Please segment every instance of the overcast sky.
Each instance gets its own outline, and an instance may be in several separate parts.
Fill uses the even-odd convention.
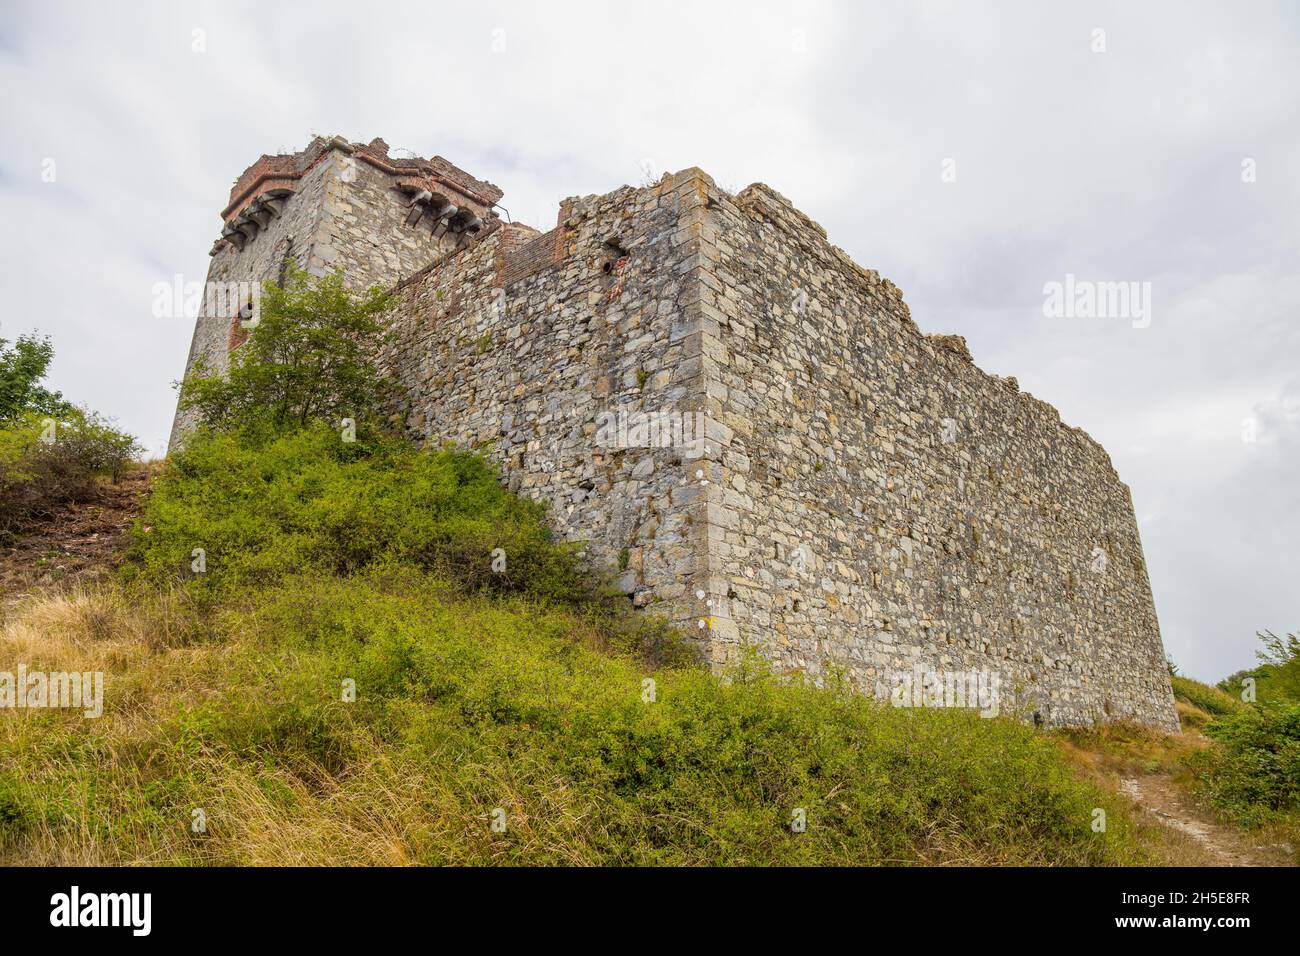
[[[109,413],[158,453],[164,448],[192,329],[185,320],[151,317],[152,289],[158,281],[202,281],[232,181],[262,153],[301,149],[316,132],[440,155],[502,188],[512,216],[544,229],[553,225],[560,198],[607,191],[667,171],[698,165],[729,189],[763,180],[825,226],[833,242],[901,287],[921,330],[964,335],[980,368],[1009,376],[1102,442],[1132,490],[1166,648],[1185,672],[1210,681],[1254,662],[1256,630],[1300,631],[1300,111],[1300,8],[1293,4],[842,3],[521,3],[517,4],[313,3],[18,4],[0,0],[0,272],[6,284],[0,338],[39,328],[57,347],[51,382],[73,400]],[[1076,280],[1150,283],[1150,318],[1045,317],[1044,284]]]

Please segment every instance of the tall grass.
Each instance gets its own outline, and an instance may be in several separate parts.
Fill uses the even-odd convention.
[[[1220,716],[1236,712],[1243,707],[1243,703],[1238,699],[1218,688],[1180,675],[1172,675],[1171,681],[1176,700],[1185,702],[1211,716]]]

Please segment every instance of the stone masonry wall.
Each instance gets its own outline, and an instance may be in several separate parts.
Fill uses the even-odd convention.
[[[501,463],[511,489],[549,503],[555,527],[567,538],[589,541],[591,558],[602,565],[620,568],[622,587],[638,606],[653,604],[681,624],[696,625],[687,595],[700,568],[708,537],[699,478],[694,478],[707,436],[691,417],[692,440],[647,448],[651,440],[603,423],[687,417],[701,405],[699,335],[691,325],[688,305],[698,294],[698,243],[681,224],[699,198],[695,178],[685,175],[646,190],[629,189],[567,202],[558,229],[541,237],[528,227],[508,226],[472,249],[444,258],[401,288],[392,316],[397,340],[385,359],[407,392],[407,426],[414,436],[435,444],[450,442],[484,451]]]
[[[1174,730],[1178,725],[1130,495],[1103,449],[1083,432],[1063,425],[1054,408],[975,368],[961,338],[920,334],[896,288],[828,243],[821,228],[761,184],[732,197],[710,195],[704,310],[717,323],[719,351],[707,369],[710,412],[734,433],[720,472],[722,537],[710,555],[726,573],[730,615],[742,636],[757,640],[780,668],[821,676],[836,667],[861,686],[881,692],[918,664],[935,673],[983,671],[999,674],[1002,703],[1051,726],[1129,717]]]
[[[1083,432],[1063,425],[1054,409],[973,366],[961,338],[920,334],[896,288],[828,243],[822,229],[763,185],[731,197],[694,169],[649,187],[566,201],[557,230],[544,234],[512,225],[472,250],[442,259],[401,288],[393,317],[400,340],[386,359],[406,387],[413,435],[482,449],[500,463],[511,488],[550,503],[556,528],[566,537],[589,540],[596,561],[622,567],[621,583],[637,605],[654,607],[700,636],[713,663],[724,663],[749,643],[782,671],[822,678],[841,672],[864,691],[887,695],[898,674],[912,671],[997,673],[1002,705],[1052,726],[1129,717],[1171,729],[1177,722],[1130,497],[1103,450]],[[613,449],[600,439],[601,414],[614,411],[703,417],[704,442]]]

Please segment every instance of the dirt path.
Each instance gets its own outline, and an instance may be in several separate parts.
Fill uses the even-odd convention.
[[[1168,776],[1163,774],[1121,777],[1120,790],[1142,809],[1155,817],[1159,822],[1183,835],[1204,858],[1203,865],[1222,866],[1255,866],[1288,865],[1286,848],[1257,845],[1244,833],[1211,821],[1193,807]]]
[[[27,527],[12,541],[0,546],[0,611],[5,610],[35,588],[73,579],[93,577],[115,567],[127,543],[129,530],[145,501],[159,464],[150,463],[123,476],[118,483],[103,482],[94,501],[67,505],[58,513]]]

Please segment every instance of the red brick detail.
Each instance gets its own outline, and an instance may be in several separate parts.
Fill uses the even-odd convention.
[[[246,329],[241,326],[241,317],[237,314],[231,318],[231,322],[228,341],[228,352],[233,353],[238,347],[246,342],[251,333]]]
[[[529,238],[521,235],[508,247],[502,249],[499,270],[501,288],[505,287],[537,273],[562,261],[564,257],[564,227],[558,227],[547,233]]]
[[[228,205],[221,213],[223,220],[229,224],[261,192],[278,187],[291,188],[334,149],[339,149],[399,180],[420,184],[431,191],[450,191],[477,206],[476,212],[486,219],[492,206],[503,197],[503,191],[491,183],[478,179],[441,157],[405,159],[389,157],[387,144],[379,138],[364,146],[348,142],[340,137],[317,137],[303,150],[294,154],[263,155],[243,172],[232,188]]]
[[[298,163],[298,154],[288,155],[264,155],[247,168],[232,187],[229,204],[222,212],[223,220],[228,223],[258,194],[268,189],[279,187],[293,188],[303,172]]]

